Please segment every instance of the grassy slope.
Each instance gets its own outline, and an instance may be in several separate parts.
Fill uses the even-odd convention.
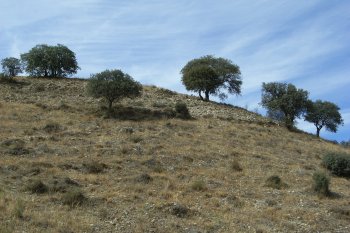
[[[137,121],[122,119],[104,119],[99,114],[99,102],[86,96],[84,92],[85,81],[75,80],[19,79],[20,84],[0,84],[0,232],[104,232],[318,232],[349,232],[350,180],[332,177],[331,190],[338,195],[333,198],[319,198],[310,191],[313,172],[322,168],[320,164],[322,156],[329,151],[347,151],[340,147],[306,134],[293,133],[258,116],[242,109],[202,102],[193,97],[173,93],[153,87],[146,87],[142,98],[132,101],[125,100],[119,108],[126,111],[125,106],[134,106],[129,112]],[[186,101],[196,120],[165,119],[160,113],[179,100]],[[75,184],[64,182],[68,178],[77,183],[88,199],[82,206],[69,207],[63,204],[63,197]],[[24,188],[34,180],[40,180],[51,188],[62,183],[62,189],[42,194],[33,194]],[[270,175],[279,175],[288,186],[280,190],[264,187],[265,181]],[[92,163],[99,163],[104,168],[102,173],[90,173],[87,166]],[[179,204],[189,210],[181,217],[176,216]],[[237,171],[237,163],[243,170]],[[11,139],[21,139],[21,143]]]

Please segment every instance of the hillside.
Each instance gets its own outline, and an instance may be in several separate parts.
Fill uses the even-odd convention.
[[[332,198],[320,198],[312,192],[312,174],[318,170],[323,170],[320,159],[328,152],[350,152],[343,148],[308,134],[291,132],[265,118],[240,108],[201,101],[194,97],[180,94],[152,86],[145,87],[142,97],[134,100],[126,100],[116,106],[117,117],[113,119],[105,118],[101,112],[101,102],[88,96],[83,92],[87,81],[74,79],[43,79],[17,78],[17,84],[0,84],[0,232],[181,232],[186,233],[213,232],[350,232],[350,180],[332,176],[331,181]],[[184,120],[167,117],[167,112],[180,100],[187,103],[194,120]],[[278,175],[286,185],[279,189],[268,187],[265,181],[272,175]],[[72,190],[78,190],[82,193],[74,199]]]

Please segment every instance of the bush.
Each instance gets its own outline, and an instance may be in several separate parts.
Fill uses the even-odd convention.
[[[265,186],[268,187],[276,189],[280,189],[288,186],[283,182],[282,181],[280,177],[276,175],[272,175],[274,176],[270,176],[267,180],[266,179]]]
[[[154,102],[152,105],[153,107],[158,108],[164,108],[168,107],[168,103],[164,101],[156,101],[158,102]]]
[[[58,123],[53,122],[46,124],[43,128],[44,131],[48,133],[54,133],[60,131],[62,128],[60,124]]]
[[[64,194],[63,199],[63,204],[68,205],[71,207],[82,205],[87,199],[83,193],[83,192],[77,189],[74,189]]]
[[[146,174],[142,174],[136,178],[136,182],[142,183],[146,183],[147,184],[151,182],[152,180],[153,182],[153,179],[150,175],[145,173]]]
[[[243,170],[240,164],[237,160],[233,160],[230,164],[230,168],[234,171],[238,171],[239,172]]]
[[[324,196],[329,196],[330,192],[329,187],[330,180],[328,176],[322,172],[317,172],[313,174],[313,182],[314,180],[313,186],[313,190],[318,194]]]
[[[3,149],[5,153],[7,153],[11,155],[22,155],[29,154],[30,152],[30,150],[25,147],[25,143],[23,140],[19,139],[10,139],[3,141],[0,145],[0,150]]]
[[[173,207],[171,209],[171,213],[176,216],[180,218],[184,218],[188,216],[190,212],[190,209],[183,205],[175,203]]]
[[[84,163],[83,166],[87,173],[91,173],[96,174],[104,172],[104,171],[107,167],[107,165],[103,163],[95,162],[91,162],[87,163]]]
[[[172,96],[177,95],[177,93],[168,89],[162,88],[160,88],[154,87],[157,88],[156,93],[159,94],[163,95],[167,97],[171,97]]]
[[[182,102],[177,102],[175,106],[176,116],[183,119],[190,119],[191,117],[188,109],[186,103]]]
[[[12,211],[12,215],[17,218],[22,219],[24,217],[25,205],[23,201],[21,200],[17,200],[17,202],[16,202],[14,207]]]
[[[206,186],[205,182],[202,180],[198,180],[194,182],[193,182],[191,186],[192,190],[197,191],[205,191],[207,189]]]
[[[324,156],[323,161],[323,166],[327,168],[332,174],[339,176],[346,177],[350,177],[350,155],[347,154],[331,153]]]
[[[31,193],[35,193],[39,194],[46,193],[48,191],[48,187],[43,183],[41,182],[43,181],[37,180],[32,182],[27,185],[26,190],[30,191]]]

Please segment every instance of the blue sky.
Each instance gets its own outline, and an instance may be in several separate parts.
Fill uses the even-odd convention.
[[[329,139],[341,141],[350,139],[350,18],[350,0],[316,0],[304,1],[282,0],[171,0],[57,0],[0,0],[0,58],[11,56],[17,57],[36,45],[44,43],[54,45],[58,43],[64,44],[76,53],[81,70],[76,76],[88,78],[90,74],[109,69],[118,68],[128,73],[143,84],[153,84],[186,93],[181,83],[180,69],[191,59],[209,54],[231,59],[234,63],[240,66],[243,80],[242,95],[230,97],[226,102],[253,110],[257,108],[262,112],[259,104],[261,97],[261,83],[274,81],[289,82],[310,92],[310,98],[314,100],[318,99],[331,101],[339,105],[345,123],[336,135],[321,130],[321,136]],[[313,133],[315,129],[312,124],[300,120],[297,127]]]

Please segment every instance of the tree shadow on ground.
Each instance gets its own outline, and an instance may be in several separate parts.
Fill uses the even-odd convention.
[[[154,110],[146,108],[139,107],[135,107],[119,105],[114,107],[113,106],[112,110],[109,110],[105,107],[101,107],[99,113],[105,118],[115,119],[122,120],[143,121],[148,120],[155,120],[164,119],[175,118],[176,116],[176,112],[171,108],[167,108],[163,110]]]
[[[25,81],[19,80],[12,78],[0,78],[0,84],[8,85],[8,86],[21,88],[25,86],[30,85],[30,83]]]

